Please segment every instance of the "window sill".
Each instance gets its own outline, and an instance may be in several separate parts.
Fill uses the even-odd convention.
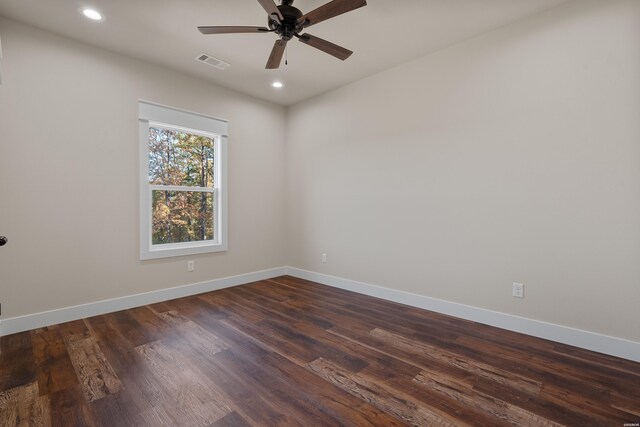
[[[140,260],[147,260],[192,255],[227,251],[227,244],[198,244],[200,245],[185,246],[171,245],[167,245],[167,247],[157,248],[153,248],[149,250],[141,250],[140,255]]]

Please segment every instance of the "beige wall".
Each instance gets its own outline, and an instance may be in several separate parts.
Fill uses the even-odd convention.
[[[9,236],[10,244],[0,250],[0,298],[5,318],[287,265],[619,337],[640,341],[637,318],[640,290],[640,1],[577,1],[297,105],[287,110],[189,77],[0,18],[3,49],[3,83],[0,87],[0,233]],[[227,253],[142,262],[138,260],[137,99],[143,99],[230,119],[230,197],[229,216],[230,249]],[[525,300],[510,297],[512,281],[525,282]],[[196,259],[196,272],[186,273],[186,259]],[[328,253],[328,263],[321,263],[321,252]]]
[[[288,260],[291,266],[632,340],[640,341],[638,310],[640,300],[640,1],[577,1],[288,108],[287,145]],[[514,281],[525,282],[525,300],[511,298],[511,286]],[[321,252],[328,253],[328,263],[321,263]]]
[[[284,234],[284,160],[285,112],[283,108],[145,63],[66,39],[0,18],[3,52],[3,84],[0,88],[0,233],[9,237],[10,243],[0,250],[0,298],[5,318],[271,268],[285,265]],[[224,253],[139,262],[137,102],[139,98],[229,120],[229,251]],[[186,273],[186,259],[196,259],[196,272]]]

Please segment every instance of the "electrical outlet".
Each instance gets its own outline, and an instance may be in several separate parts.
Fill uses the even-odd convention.
[[[524,284],[514,282],[513,284],[512,293],[513,297],[520,298],[524,298]]]
[[[189,272],[193,272],[195,269],[195,264],[193,260],[189,260],[188,262],[187,260],[187,271]]]
[[[322,253],[322,263],[326,263],[327,261],[327,255],[326,253]]]

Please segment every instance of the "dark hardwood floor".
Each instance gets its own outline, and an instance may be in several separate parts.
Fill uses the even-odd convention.
[[[47,425],[157,426],[168,425],[203,426],[289,425],[304,426],[337,425],[557,426],[639,425],[640,419],[640,364],[372,298],[285,276],[269,280],[3,337],[0,343],[0,426]]]

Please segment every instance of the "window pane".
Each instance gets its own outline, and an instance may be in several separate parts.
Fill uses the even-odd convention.
[[[214,139],[177,130],[166,129],[152,126],[149,129],[149,183],[155,185],[195,186],[206,187],[213,187],[214,146]]]
[[[213,219],[213,193],[209,192],[177,191],[166,191],[152,190],[152,244],[157,245],[163,244],[210,240],[214,238]]]

